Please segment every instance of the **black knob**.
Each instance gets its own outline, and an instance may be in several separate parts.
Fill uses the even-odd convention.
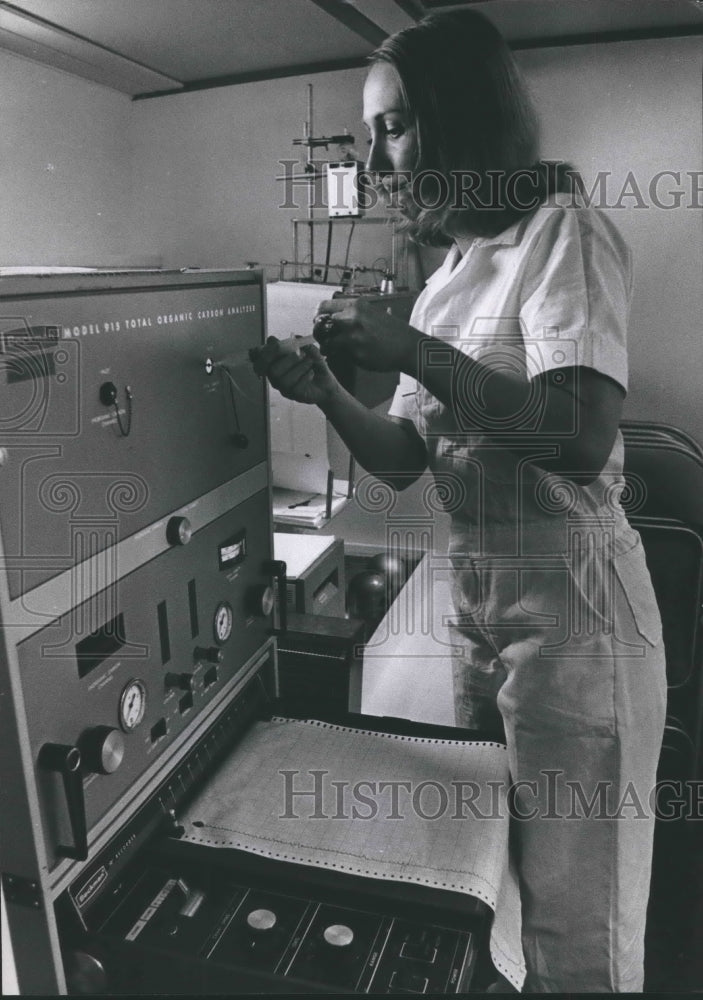
[[[232,442],[236,448],[242,449],[246,449],[249,445],[249,438],[244,434],[240,432],[232,434]]]
[[[170,672],[165,675],[165,683],[168,688],[173,688],[191,693],[194,691],[194,678],[192,674],[186,672],[180,673]]]
[[[203,661],[216,664],[222,663],[224,656],[223,651],[217,647],[212,646],[210,647],[196,647],[194,651],[194,659],[197,661]]]
[[[274,560],[267,560],[264,564],[264,571],[274,576],[279,597],[278,602],[278,627],[280,632],[286,632],[287,628],[287,565],[285,561],[273,559]],[[275,602],[275,592],[271,591],[272,600],[271,605],[272,610]],[[262,610],[265,615],[266,613],[265,609],[266,605],[262,605]]]
[[[80,951],[71,951],[64,958],[64,963],[69,994],[83,995],[107,994],[107,976],[102,960],[88,952]]]
[[[100,402],[106,406],[111,406],[117,401],[117,388],[113,382],[107,381],[100,386],[99,393]]]
[[[175,516],[169,519],[166,529],[166,538],[170,545],[186,545],[190,541],[192,533],[192,527],[187,517]]]
[[[118,729],[107,726],[97,726],[82,734],[79,741],[82,762],[86,770],[100,774],[112,774],[120,767],[125,753],[125,744],[123,735]]]
[[[247,602],[248,608],[251,614],[266,617],[270,615],[273,610],[275,600],[275,596],[273,587],[267,585],[252,588],[248,595]]]

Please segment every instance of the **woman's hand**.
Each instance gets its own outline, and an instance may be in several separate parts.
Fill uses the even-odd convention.
[[[382,296],[372,299],[367,297],[341,298],[324,301],[319,305],[312,332],[320,344],[320,349],[325,356],[332,358],[342,354],[364,369],[376,371],[388,371],[405,370],[414,363],[421,333],[388,312]]]
[[[316,346],[308,343],[299,354],[287,343],[270,336],[265,345],[250,352],[255,372],[261,377],[266,376],[274,387],[286,397],[299,402],[317,404],[360,464],[369,472],[396,488],[404,489],[422,473],[427,465],[427,455],[424,443],[410,421],[397,422],[370,410],[346,390],[334,376]]]
[[[301,347],[300,353],[290,348],[283,348],[280,341],[270,336],[263,347],[255,349],[251,352],[254,370],[258,376],[267,377],[271,385],[287,398],[298,402],[323,406],[330,402],[340,387],[317,347],[310,344]]]

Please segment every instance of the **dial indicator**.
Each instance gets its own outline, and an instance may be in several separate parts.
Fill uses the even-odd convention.
[[[221,602],[216,609],[213,623],[215,640],[220,644],[224,644],[231,636],[233,625],[233,611],[231,605],[226,602]]]
[[[120,725],[125,732],[130,732],[136,729],[142,722],[145,714],[147,694],[144,682],[138,679],[133,679],[126,684],[120,696],[119,711],[119,719]]]

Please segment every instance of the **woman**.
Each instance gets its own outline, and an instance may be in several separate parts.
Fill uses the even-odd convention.
[[[323,302],[314,327],[322,349],[308,348],[300,355],[283,353],[270,339],[255,364],[286,397],[320,406],[361,465],[381,479],[402,489],[428,467],[450,496],[452,589],[456,611],[454,669],[457,724],[485,730],[503,724],[515,793],[513,818],[522,907],[522,942],[527,971],[525,991],[640,991],[643,983],[643,937],[650,871],[653,821],[649,804],[663,731],[665,684],[661,627],[638,536],[629,526],[617,499],[622,485],[622,441],[617,428],[627,384],[625,336],[630,294],[630,254],[611,222],[567,193],[558,195],[559,177],[538,162],[536,121],[510,53],[491,23],[473,11],[433,16],[387,40],[373,56],[362,99],[371,145],[367,166],[417,242],[449,246],[448,255],[417,300],[409,326],[362,298]],[[340,387],[324,360],[339,354],[370,370],[401,370],[400,383],[387,418],[368,411]]]

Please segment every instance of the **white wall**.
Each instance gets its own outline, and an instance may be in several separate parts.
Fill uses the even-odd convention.
[[[284,184],[275,179],[284,172],[279,160],[304,159],[304,150],[291,141],[302,136],[307,110],[307,84],[312,82],[314,136],[340,134],[346,127],[355,137],[357,150],[364,157],[367,145],[360,121],[361,89],[365,73],[358,70],[254,83],[136,102],[131,124],[131,140],[136,151],[135,166],[136,195],[148,245],[170,265],[241,266],[251,259],[267,266],[267,273],[275,277],[280,259],[293,259],[293,218],[306,218],[307,188],[301,186],[294,190],[298,211],[279,208],[285,201]],[[376,256],[390,252],[390,236],[386,227],[360,225],[354,233],[351,260],[371,264]],[[335,226],[332,260],[344,260],[347,222]],[[326,226],[316,226],[316,260],[324,260]],[[339,154],[335,146],[314,152],[320,160]],[[325,219],[325,210],[318,210],[315,217]],[[307,239],[301,229],[301,245]]]
[[[129,122],[132,112],[130,98],[104,87],[0,51],[0,128],[3,150],[0,159],[0,265],[48,264],[83,265],[120,263],[133,252],[137,243],[132,225],[132,150],[129,145]]]
[[[608,204],[616,204],[630,170],[648,203],[650,180],[663,171],[703,171],[701,87],[703,49],[697,37],[525,51],[518,55],[542,116],[545,155],[572,161],[583,173],[589,189],[599,171],[613,171],[608,188]],[[678,209],[636,208],[637,198],[622,198],[623,207],[609,212],[634,250],[635,283],[629,343],[631,383],[624,415],[632,419],[656,419],[682,426],[703,441],[703,409],[700,405],[703,340],[703,190],[697,196],[698,207],[693,207],[690,192]],[[662,180],[660,201],[665,201],[666,182]]]

